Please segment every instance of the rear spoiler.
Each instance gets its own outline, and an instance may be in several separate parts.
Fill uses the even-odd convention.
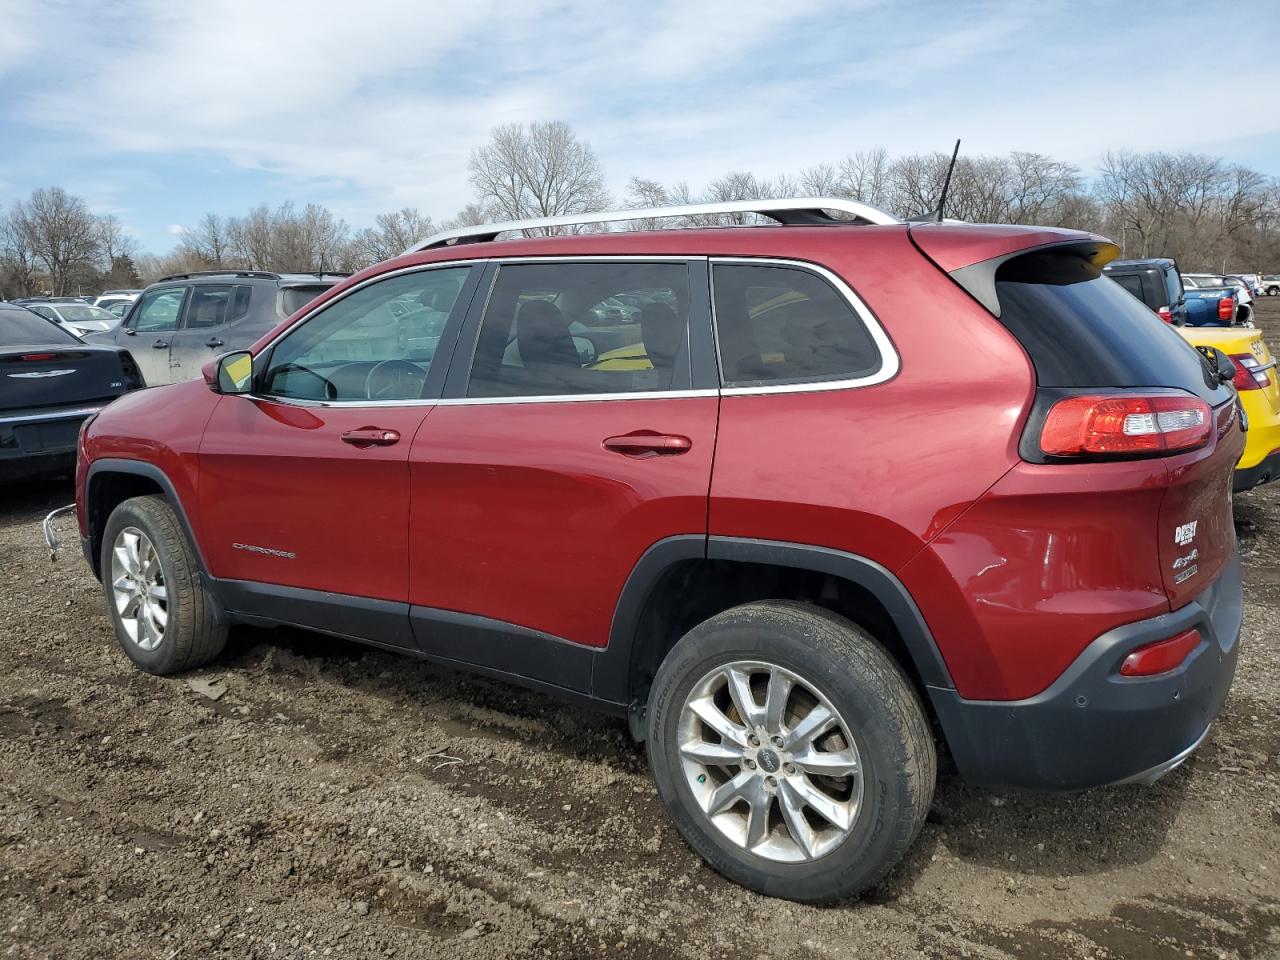
[[[1079,231],[1054,228],[964,227],[941,224],[920,224],[909,227],[909,236],[918,250],[959,285],[995,317],[1000,318],[1001,310],[996,290],[996,276],[1001,266],[1009,261],[1026,255],[1050,252],[1060,255],[1079,257],[1098,270],[1119,256],[1120,250],[1116,244],[1103,237]]]

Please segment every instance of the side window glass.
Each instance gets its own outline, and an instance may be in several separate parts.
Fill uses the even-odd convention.
[[[843,295],[821,276],[800,268],[739,264],[714,264],[713,269],[715,319],[723,383],[729,387],[851,379],[871,375],[881,367],[881,357],[866,327]]]
[[[181,308],[186,292],[186,288],[176,287],[151,291],[143,295],[136,310],[131,314],[130,324],[138,333],[167,331],[176,329]]]
[[[471,267],[456,267],[406,273],[376,282],[326,306],[275,345],[264,378],[264,393],[276,397],[319,400],[418,400],[442,334]]]
[[[502,265],[485,309],[467,388],[467,397],[553,396],[663,391],[689,388],[688,331],[689,281],[685,263],[563,263]]]
[[[252,287],[247,285],[237,285],[233,289],[226,319],[226,323],[232,323],[248,315],[250,300],[252,295]]]
[[[230,302],[234,288],[230,285],[214,285],[197,285],[193,287],[186,313],[184,326],[188,329],[200,329],[220,326],[226,322]]]

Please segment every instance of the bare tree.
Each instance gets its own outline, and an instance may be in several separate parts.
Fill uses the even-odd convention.
[[[15,204],[14,215],[31,248],[32,252],[48,273],[51,287],[55,295],[65,295],[74,277],[80,279],[91,274],[101,251],[101,233],[98,222],[82,199],[68,194],[60,186],[35,190],[27,202]]]
[[[215,269],[233,266],[232,245],[229,228],[230,224],[217,214],[207,212],[194,228],[184,230],[180,246],[190,257],[197,260],[208,268]]]
[[[0,217],[0,299],[34,294],[39,291],[38,262],[17,205],[11,211]]]
[[[399,255],[413,244],[436,232],[431,217],[422,214],[415,208],[407,207],[395,212],[380,214],[375,219],[375,226],[365,228],[355,233],[351,242],[353,258],[365,265],[382,261]]]
[[[472,151],[469,164],[470,179],[482,204],[498,219],[518,219],[575,214],[601,209],[609,205],[601,167],[589,145],[577,139],[569,125],[561,121],[506,125],[494,129],[490,143]],[[540,232],[568,232],[562,230]]]

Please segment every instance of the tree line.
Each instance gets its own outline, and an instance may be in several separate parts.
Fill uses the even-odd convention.
[[[173,251],[139,256],[113,216],[94,216],[83,201],[56,187],[38,190],[0,217],[0,292],[10,297],[37,291],[58,293],[150,282],[167,273],[229,268],[290,272],[353,271],[397,254],[431,233],[461,225],[581,213],[613,207],[642,207],[789,196],[825,196],[863,201],[905,219],[937,211],[951,156],[939,152],[893,156],[879,147],[768,179],[746,171],[730,171],[700,187],[631,176],[621,197],[611,197],[602,165],[592,149],[564,122],[501,125],[469,158],[468,173],[474,195],[451,219],[438,222],[413,206],[378,215],[372,225],[355,230],[321,204],[260,206],[241,216],[206,215],[183,231]],[[1200,153],[1105,153],[1092,177],[1074,165],[1037,153],[1016,151],[1004,156],[960,155],[952,176],[944,214],[965,221],[1049,225],[1089,230],[1116,239],[1127,257],[1173,256],[1186,271],[1280,272],[1280,179]],[[754,222],[751,215],[632,221],[630,229]]]

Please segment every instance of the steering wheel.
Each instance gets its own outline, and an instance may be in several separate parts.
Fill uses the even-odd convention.
[[[418,399],[425,383],[426,373],[419,367],[409,361],[397,358],[377,362],[369,370],[365,384],[365,396],[371,400],[382,400],[386,399],[399,400]]]

